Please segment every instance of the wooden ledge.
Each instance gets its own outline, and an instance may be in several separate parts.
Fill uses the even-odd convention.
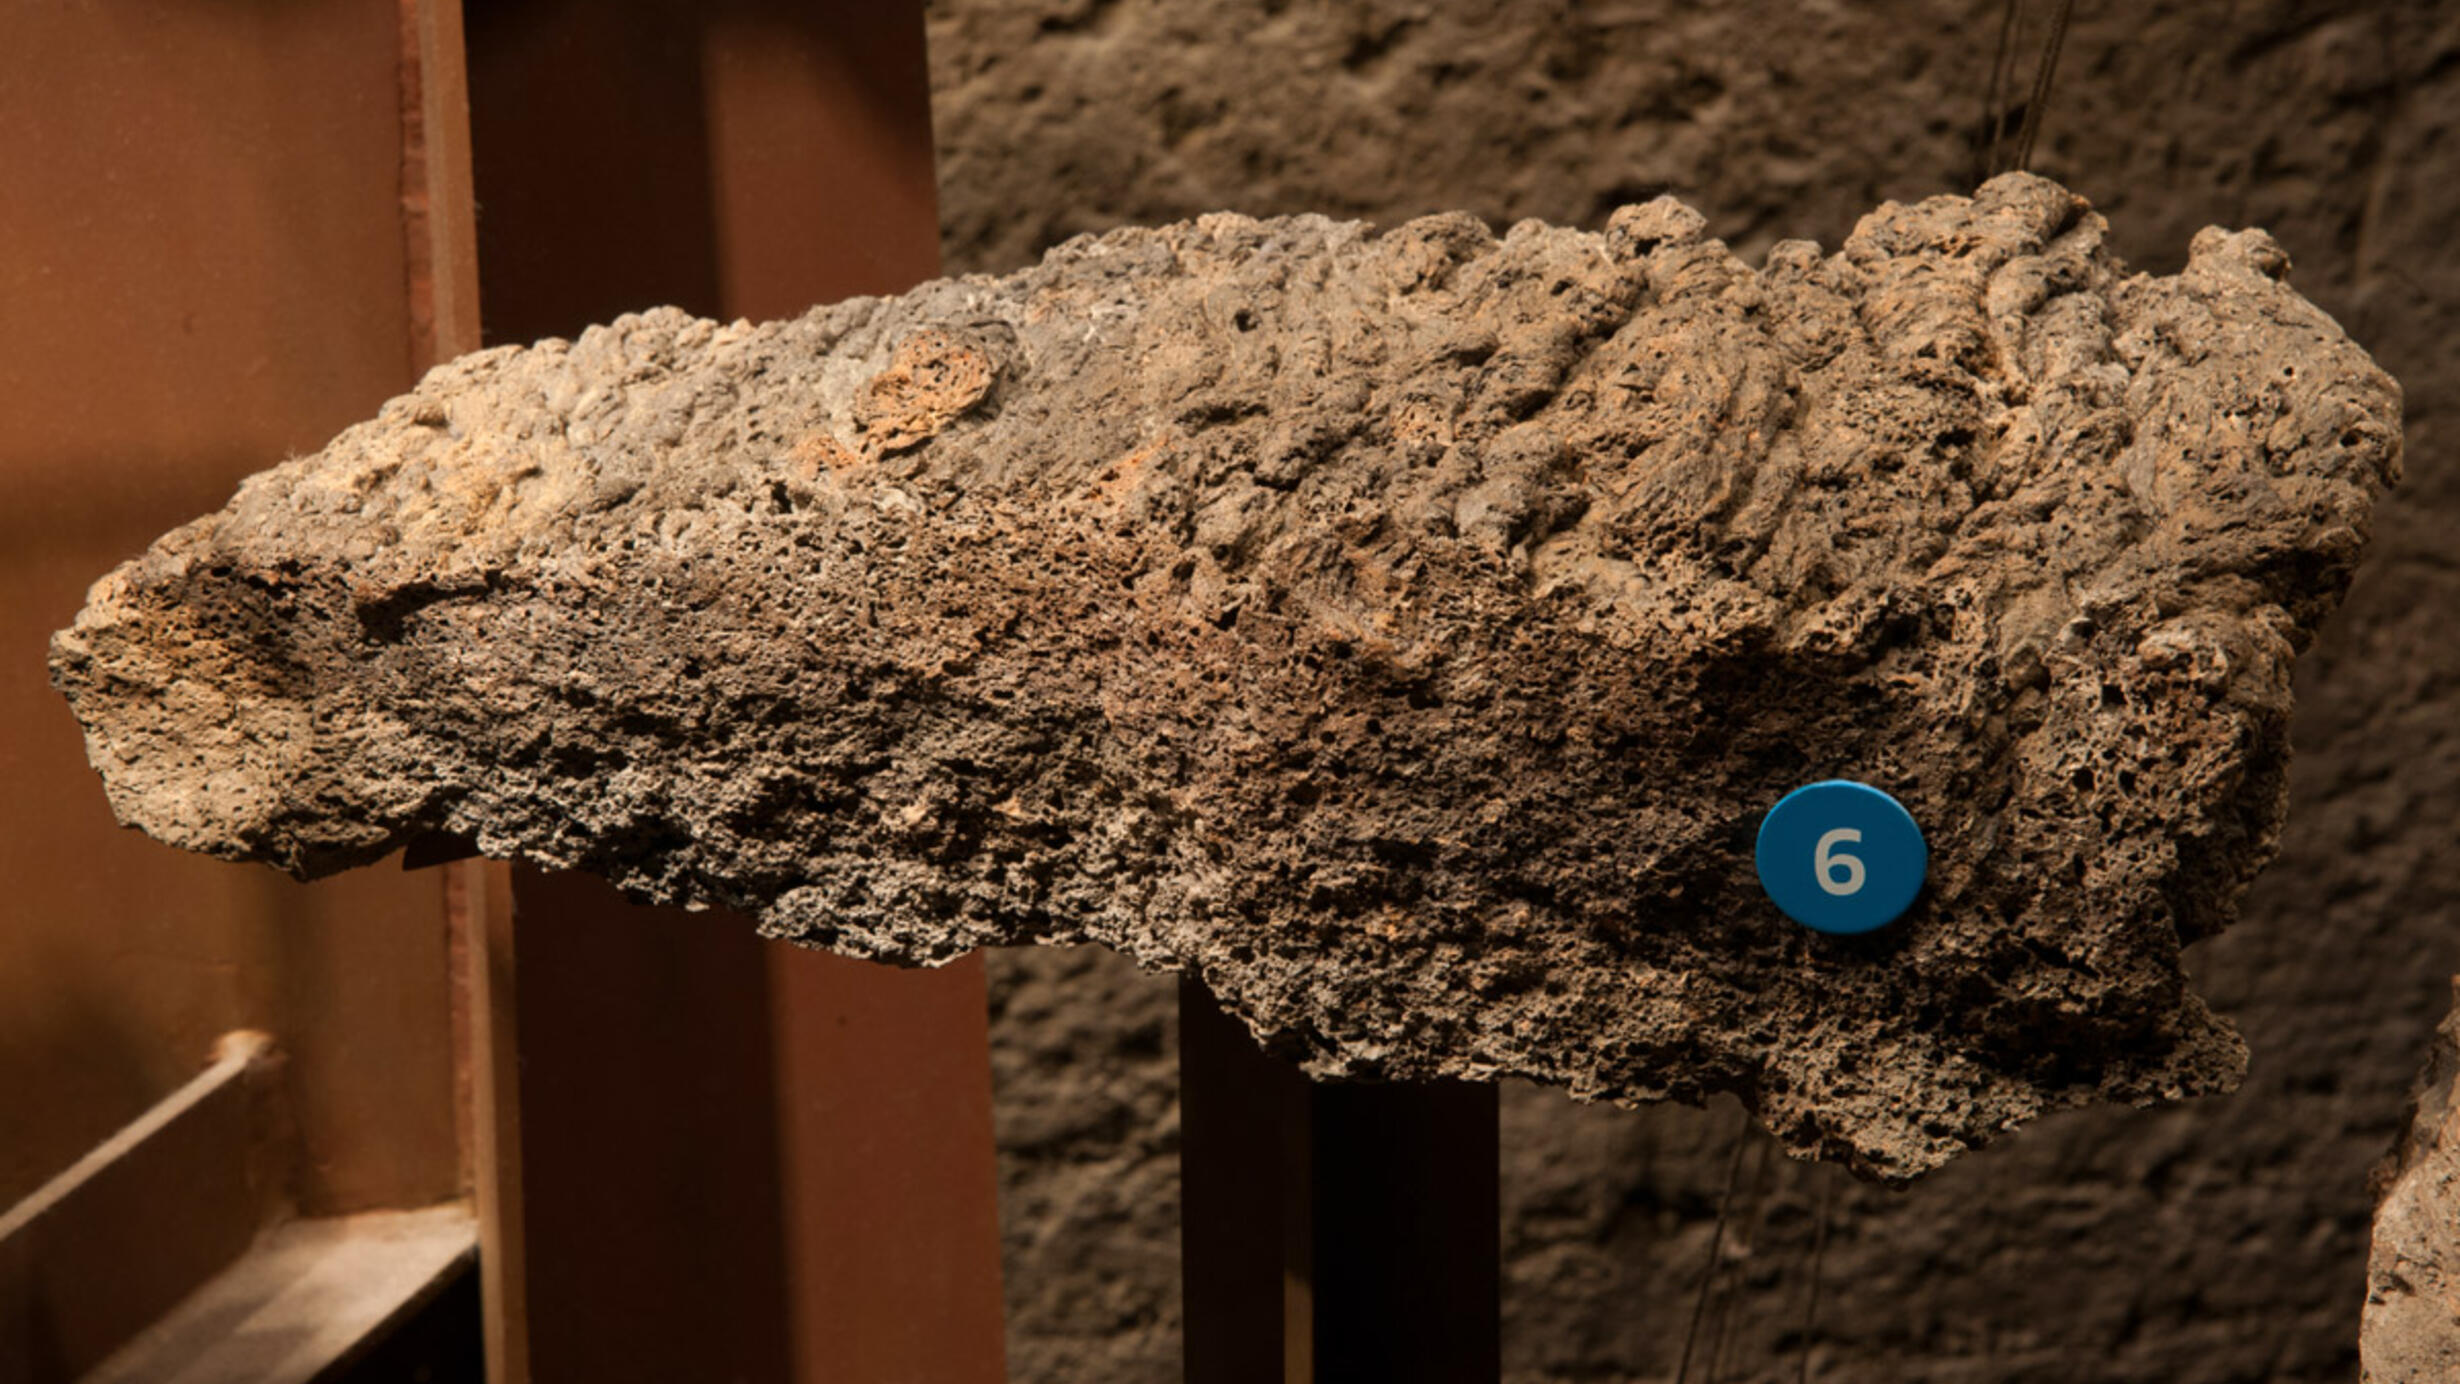
[[[0,1384],[43,1384],[77,1378],[242,1254],[280,1214],[283,1185],[276,1074],[279,1058],[269,1037],[238,1031],[222,1038],[211,1066],[0,1216]]]
[[[352,1362],[477,1262],[477,1221],[464,1203],[410,1212],[382,1212],[289,1222],[268,1232],[244,1255],[89,1374],[84,1384],[306,1384]]]

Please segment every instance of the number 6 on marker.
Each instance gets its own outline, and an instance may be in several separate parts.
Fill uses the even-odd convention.
[[[1820,889],[1833,896],[1849,896],[1859,892],[1866,882],[1867,873],[1862,860],[1853,855],[1833,853],[1838,843],[1860,843],[1863,834],[1858,828],[1840,827],[1829,831],[1820,837],[1814,851],[1813,867]],[[1835,873],[1841,867],[1845,874],[1841,881]]]
[[[1886,925],[1905,913],[1919,893],[1927,870],[1928,848],[1918,825],[1899,801],[1868,784],[1828,779],[1793,790],[1770,809],[1760,826],[1755,853],[1758,876],[1766,893],[1786,915],[1814,930],[1838,934],[1866,933]]]

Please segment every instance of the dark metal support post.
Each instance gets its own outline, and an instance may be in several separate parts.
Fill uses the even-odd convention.
[[[1181,1019],[1184,1326],[1189,1384],[1409,1381],[1413,1384],[1492,1384],[1499,1376],[1499,1191],[1495,1089],[1466,1083],[1312,1083],[1291,1064],[1270,1057],[1193,981],[1181,984]]]

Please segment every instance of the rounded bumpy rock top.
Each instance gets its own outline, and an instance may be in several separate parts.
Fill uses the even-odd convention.
[[[1442,215],[1394,227],[1227,215],[1076,240],[1012,277],[952,279],[754,327],[663,311],[450,363],[315,456],[282,464],[101,581],[51,657],[119,816],[174,845],[320,875],[441,833],[497,856],[594,871],[646,899],[744,909],[768,932],[860,956],[931,965],[988,942],[1093,940],[1201,979],[1270,1046],[1327,1078],[1527,1077],[1626,1103],[1736,1091],[1790,1150],[1905,1179],[2048,1109],[2228,1090],[2245,1063],[2237,1034],[2185,986],[2181,947],[2224,926],[2271,849],[2283,808],[2291,660],[2342,593],[2400,453],[2398,388],[2284,280],[2288,259],[2263,232],[2203,232],[2178,276],[2127,275],[2086,202],[2046,180],[2011,174],[1963,196],[1881,207],[1833,254],[1788,241],[1752,270],[1672,200],[1622,209],[1601,233]],[[1885,931],[1828,937],[1787,921],[1754,878],[1753,831],[1788,789],[1831,776],[1872,784],[1912,811],[1931,853],[1924,893]]]

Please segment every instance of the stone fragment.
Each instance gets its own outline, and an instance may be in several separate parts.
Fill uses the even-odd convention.
[[[596,871],[645,899],[745,909],[770,933],[882,960],[931,965],[988,942],[1093,940],[1202,979],[1267,1042],[1326,1077],[1526,1076],[1624,1103],[1737,1091],[1790,1150],[1903,1179],[2049,1109],[2228,1090],[2245,1060],[2237,1035],[2185,986],[2180,948],[2225,926],[2272,847],[2283,805],[2290,661],[2342,593],[2400,453],[2398,389],[2283,277],[2282,252],[2262,232],[2204,232],[2178,276],[2127,275],[2087,203],[2046,180],[2012,174],[1966,197],[1881,207],[1832,255],[1788,241],[1755,272],[1672,201],[1618,211],[1602,234],[1437,215],[1394,228],[1225,216],[1074,241],[1018,275],[953,279],[755,327],[661,311],[452,362],[313,457],[280,465],[101,581],[52,658],[120,818],[176,845],[321,875],[441,832],[495,855]],[[1760,895],[1750,857],[1757,818],[1788,789],[1831,775],[1864,779],[1903,800],[1929,836],[1930,884],[1902,922],[1860,939],[1810,934]]]
[[[935,328],[918,332],[901,342],[887,368],[871,378],[854,400],[852,426],[877,453],[902,452],[925,442],[984,400],[995,379],[996,367],[985,351],[959,335]]]
[[[2417,1087],[2409,1127],[2378,1177],[2385,1187],[2375,1217],[2360,1341],[2363,1384],[2445,1384],[2460,1377],[2460,1098],[2460,1002],[2437,1030]],[[2460,980],[2455,980],[2455,998],[2460,1001]]]

